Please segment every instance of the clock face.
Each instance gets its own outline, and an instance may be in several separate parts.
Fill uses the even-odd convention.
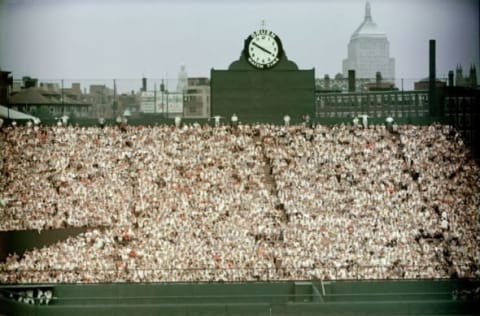
[[[277,35],[270,31],[262,29],[251,34],[246,40],[244,49],[246,58],[251,65],[259,69],[268,69],[274,67],[278,63],[283,52],[281,42]]]

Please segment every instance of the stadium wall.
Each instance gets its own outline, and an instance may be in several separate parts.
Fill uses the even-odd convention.
[[[466,280],[380,280],[382,281],[282,282],[210,283],[174,283],[152,284],[131,283],[121,284],[67,284],[55,285],[53,301],[48,305],[18,303],[15,299],[18,292],[31,288],[27,285],[2,286],[0,290],[0,312],[11,315],[82,315],[89,313],[100,315],[162,314],[171,315],[330,315],[478,315],[480,281]]]

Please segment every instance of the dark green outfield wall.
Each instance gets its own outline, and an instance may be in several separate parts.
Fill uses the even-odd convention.
[[[480,280],[414,280],[390,281],[285,282],[213,283],[117,284],[71,284],[53,285],[55,299],[50,306],[34,306],[16,302],[8,298],[9,293],[24,290],[27,286],[1,286],[0,312],[9,315],[116,315],[480,315],[480,299],[472,293],[480,287]]]

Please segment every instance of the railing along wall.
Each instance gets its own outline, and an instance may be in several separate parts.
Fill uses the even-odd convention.
[[[237,267],[227,268],[157,268],[143,269],[133,267],[126,263],[116,268],[109,267],[58,269],[18,269],[10,270],[4,269],[0,270],[0,283],[7,284],[52,283],[93,283],[126,282],[214,282],[263,281],[322,280],[415,279],[476,278],[475,272],[470,265],[457,265],[448,268],[441,264],[423,265],[404,265],[400,264],[388,265],[360,265],[356,264],[344,265],[324,265],[316,267],[251,267],[241,268]]]
[[[429,94],[427,90],[420,90],[418,91],[386,91],[354,93],[327,93],[317,92],[315,103],[315,116],[317,119],[328,118],[351,118],[366,114],[370,117],[375,118],[382,118],[390,116],[394,118],[412,118],[427,117],[429,114]]]

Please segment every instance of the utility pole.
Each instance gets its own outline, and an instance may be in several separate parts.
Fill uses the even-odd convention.
[[[163,78],[160,86],[161,97],[162,109],[162,113],[165,118],[165,113],[164,96],[165,87],[164,85],[164,81]]]
[[[157,110],[157,86],[155,82],[154,87],[154,113],[155,113],[159,112]]]
[[[63,111],[64,109],[64,81],[62,78],[61,83],[61,98],[62,108],[62,112],[65,112]]]
[[[113,79],[113,102],[112,107],[113,115],[115,116],[117,111],[116,96],[116,79]]]

